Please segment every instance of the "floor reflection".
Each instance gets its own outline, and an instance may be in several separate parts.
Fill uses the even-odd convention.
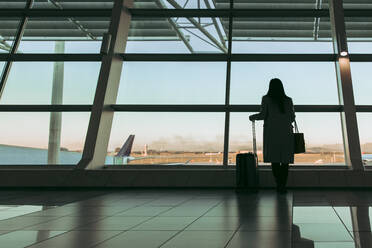
[[[309,247],[320,248],[325,247],[330,248],[334,247],[341,248],[368,248],[372,247],[371,219],[372,219],[371,211],[372,199],[368,192],[356,191],[335,192],[334,194],[313,191],[314,195],[310,197],[313,201],[307,202],[305,197],[298,194],[294,193],[293,222],[292,235],[294,248],[305,248]]]
[[[297,248],[315,248],[314,241],[306,238],[301,237],[300,228],[300,227],[294,224],[292,226],[292,239],[294,243],[294,247]]]
[[[57,248],[92,247],[102,248],[141,247],[178,247],[215,247],[236,248],[244,247],[279,248],[372,248],[371,221],[372,194],[367,191],[325,190],[293,190],[285,195],[278,195],[274,190],[261,190],[257,193],[236,193],[232,190],[158,190],[119,190],[86,198],[83,190],[70,197],[66,195],[60,200],[58,193],[34,192],[34,197],[22,192],[26,204],[21,205],[22,198],[11,198],[4,194],[0,207],[0,246],[9,248],[28,247],[34,248],[49,247]],[[64,204],[52,205],[63,200]]]
[[[32,213],[44,210],[49,208],[53,208],[55,206],[45,206],[25,205],[0,205],[0,220],[4,220]]]

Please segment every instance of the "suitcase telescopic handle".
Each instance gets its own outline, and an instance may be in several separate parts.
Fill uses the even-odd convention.
[[[255,124],[255,120],[252,121],[252,126],[253,142],[253,152],[257,157],[257,153],[256,138],[256,131]]]
[[[253,120],[252,122],[252,126],[253,142],[253,152],[255,157],[256,163],[256,167],[258,167],[258,159],[257,150],[256,139],[256,135],[255,120]]]

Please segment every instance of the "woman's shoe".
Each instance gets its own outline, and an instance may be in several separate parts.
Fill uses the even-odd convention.
[[[281,185],[279,187],[278,185],[276,189],[279,194],[286,194],[287,192],[287,190],[285,186]]]
[[[280,193],[281,191],[281,186],[277,186],[276,189],[277,193]]]

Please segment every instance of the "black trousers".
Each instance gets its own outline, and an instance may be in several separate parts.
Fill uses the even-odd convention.
[[[286,186],[287,183],[288,173],[289,164],[279,163],[272,163],[272,170],[277,186],[277,187],[281,188]]]

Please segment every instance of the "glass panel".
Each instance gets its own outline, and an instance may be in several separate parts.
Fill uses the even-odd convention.
[[[31,113],[27,112],[7,113],[1,113],[0,132],[1,139],[0,150],[0,164],[5,165],[17,164],[18,165],[37,165],[48,164],[48,153],[49,127],[51,113],[39,113],[35,112]],[[59,158],[57,164],[75,164],[81,159],[82,151],[84,144],[90,113],[62,113],[61,134]]]
[[[351,65],[351,71],[352,75],[353,87],[355,103],[358,105],[372,105],[371,92],[372,87],[371,80],[370,81],[372,74],[371,70],[372,62],[352,62]]]
[[[3,70],[3,68],[5,64],[5,62],[1,61],[0,62],[0,73],[1,71],[0,75],[1,77]]]
[[[0,18],[0,53],[9,53],[11,49],[19,26],[19,21],[21,21],[17,18]]]
[[[281,78],[287,95],[293,98],[294,104],[338,104],[338,100],[336,76],[334,63],[330,62],[257,62],[232,62],[231,87],[231,104],[260,104],[262,96],[267,93],[269,82],[272,78]]]
[[[34,0],[33,8],[43,9],[47,8],[64,9],[111,9],[113,6],[113,0],[103,0],[105,1],[99,0],[88,0],[82,1],[60,0],[56,1],[40,0]]]
[[[363,42],[351,41],[349,39],[348,45],[349,53],[352,54],[368,54],[372,53],[372,43],[367,41]]]
[[[304,133],[306,148],[306,154],[295,154],[295,165],[314,165],[318,166],[323,165],[338,165],[345,164],[341,126],[339,113],[296,113],[296,117],[300,132]],[[236,165],[235,157],[238,152],[245,152],[252,151],[252,136],[251,123],[249,120],[249,115],[253,113],[231,113],[230,129],[229,164]],[[263,121],[256,122],[257,141],[259,162],[262,162]]]
[[[356,53],[366,54],[367,53],[372,53],[371,43],[372,41],[372,18],[368,17],[345,17],[346,30],[348,41],[348,49],[351,54]],[[368,5],[372,8],[372,4]]]
[[[212,18],[147,18],[133,17],[131,22],[128,41],[126,47],[126,52],[131,53],[191,53],[192,50],[195,53],[227,53],[227,29],[223,26],[222,26],[220,21],[216,19],[214,23]]]
[[[343,0],[343,7],[346,9],[371,9],[372,7],[372,2],[368,0]]]
[[[333,53],[333,49],[331,37],[331,31],[329,18],[318,18],[312,17],[294,18],[282,17],[260,18],[251,18],[246,17],[242,18],[234,18],[233,25],[233,38],[232,53],[296,53],[300,54],[309,53]],[[223,22],[226,29],[228,27],[227,18],[223,18]]]
[[[52,102],[62,104],[92,104],[101,63],[93,62],[15,62],[12,66],[10,74],[5,86],[4,92],[0,101],[0,104],[51,104],[53,81],[53,76],[54,68],[58,68],[55,75],[56,79],[62,80],[63,84],[63,93]],[[62,76],[57,76],[60,72]]]
[[[21,8],[25,8],[26,4],[26,0],[4,0],[0,1],[0,9],[12,9]],[[1,31],[1,27],[0,29]]]
[[[186,165],[221,165],[223,158],[224,113],[163,113],[116,112],[114,118],[106,161],[106,164],[130,165],[143,164]],[[127,140],[130,135],[135,135],[132,150],[128,140]],[[127,143],[124,149],[118,154],[124,143]]]
[[[372,113],[357,113],[358,127],[361,146],[362,156],[363,163],[366,165],[372,165],[372,136],[371,129],[372,117]]]
[[[143,0],[134,0],[134,8],[139,8],[152,9],[150,8],[159,9],[157,8],[173,9],[177,8],[184,9],[206,9],[225,8],[229,8],[229,0],[216,0],[218,1],[208,0],[203,1],[201,0],[176,0],[172,1],[172,5],[169,1]]]
[[[328,0],[319,1],[313,0],[300,0],[302,1],[294,0],[285,0],[287,1],[279,0],[253,0],[255,1],[249,0],[234,0],[234,8],[257,9],[323,9],[328,8]],[[217,0],[217,2],[222,2],[226,4],[228,7],[229,0]]]
[[[226,62],[125,62],[122,73],[117,102],[120,104],[223,104],[225,97],[226,71]]]
[[[19,53],[99,53],[102,39],[103,33],[107,32],[110,20],[110,18],[100,17],[73,17],[69,18],[30,18],[28,22],[18,50]],[[56,46],[58,42],[60,46]]]

